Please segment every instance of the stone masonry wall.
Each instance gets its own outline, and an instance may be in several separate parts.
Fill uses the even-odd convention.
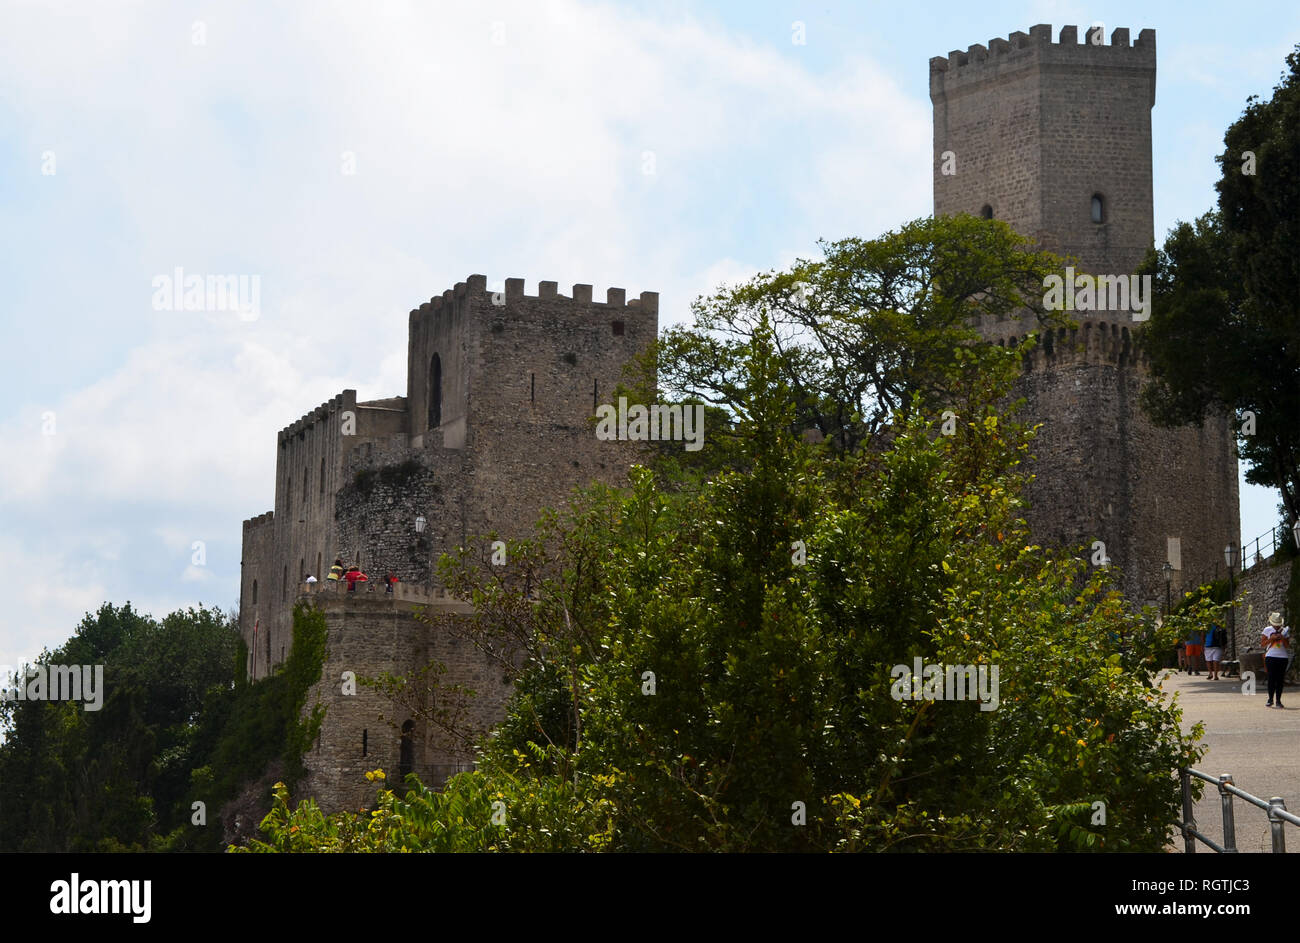
[[[1296,621],[1300,621],[1300,613],[1288,612],[1287,597],[1291,576],[1291,559],[1278,561],[1272,558],[1243,573],[1236,586],[1238,606],[1235,618],[1237,651],[1239,655],[1248,652],[1262,652],[1260,637],[1270,612],[1276,611],[1284,614],[1291,629],[1293,639],[1297,637]]]
[[[421,621],[420,615],[469,615],[470,607],[426,588],[407,585],[390,597],[378,586],[352,593],[323,584],[302,595],[324,611],[327,627],[327,655],[321,681],[308,693],[307,712],[319,704],[327,708],[317,744],[304,758],[309,774],[299,793],[313,796],[324,809],[358,808],[372,804],[377,786],[365,780],[365,772],[383,768],[390,786],[399,782],[402,726],[412,721],[412,769],[426,784],[439,785],[450,775],[473,766],[469,758],[450,748],[445,736],[366,685],[357,684],[356,694],[343,694],[343,672],[352,671],[358,678],[375,677],[386,671],[410,678],[432,660],[446,666],[446,676],[475,691],[466,719],[474,729],[486,729],[501,720],[509,690],[500,667],[445,628]]]

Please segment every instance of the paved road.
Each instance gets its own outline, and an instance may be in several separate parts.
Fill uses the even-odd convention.
[[[1241,679],[1208,681],[1204,672],[1197,676],[1169,671],[1161,677],[1162,690],[1176,695],[1183,712],[1183,727],[1186,732],[1199,720],[1205,727],[1202,742],[1210,748],[1196,768],[1210,775],[1232,774],[1235,786],[1265,800],[1275,795],[1284,798],[1288,810],[1300,816],[1300,688],[1289,684],[1284,694],[1285,709],[1266,708],[1267,690],[1264,676],[1257,675],[1255,695],[1243,695]],[[1241,800],[1233,799],[1237,845],[1240,852],[1271,852],[1270,830],[1265,812]],[[1201,799],[1195,806],[1197,828],[1216,841],[1222,843],[1222,814],[1218,790],[1207,783]],[[1300,852],[1300,828],[1287,825],[1287,852]],[[1175,834],[1177,851],[1183,851],[1181,834]],[[1198,842],[1198,853],[1212,851]]]

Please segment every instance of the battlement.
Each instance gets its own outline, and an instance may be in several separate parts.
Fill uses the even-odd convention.
[[[636,308],[640,313],[658,314],[658,292],[642,291],[640,296],[629,300],[625,289],[612,287],[607,290],[605,301],[593,301],[593,285],[580,283],[572,285],[570,295],[559,294],[557,281],[539,280],[537,295],[525,295],[525,280],[521,278],[508,278],[504,280],[504,290],[496,291],[488,289],[486,276],[475,274],[425,303],[410,312],[412,320],[420,315],[437,314],[445,308],[450,309],[459,298],[476,297],[497,305],[523,301],[571,301],[577,304],[594,305],[604,308]]]
[[[974,84],[1001,78],[1019,70],[1042,66],[1085,69],[1114,68],[1149,71],[1154,75],[1156,60],[1155,30],[1141,29],[1135,42],[1130,43],[1130,29],[1118,28],[1112,31],[1109,45],[1105,44],[1104,28],[1096,26],[1086,28],[1082,40],[1077,26],[1063,26],[1055,43],[1052,39],[1052,28],[1048,23],[1032,26],[1028,33],[1018,31],[1010,33],[1007,39],[994,38],[987,44],[973,44],[965,51],[953,50],[946,56],[937,56],[930,59],[930,79],[932,100]]]
[[[1108,364],[1123,366],[1148,363],[1147,355],[1128,326],[1117,322],[1087,320],[1079,322],[1077,327],[1064,327],[1050,328],[1034,332],[1038,338],[1038,344],[1025,355],[1024,367],[1027,372],[1054,368],[1069,364]],[[1016,348],[1028,335],[1010,335],[997,341],[999,347]]]
[[[298,595],[300,600],[315,599],[320,603],[371,605],[387,602],[398,602],[429,606],[467,612],[472,611],[472,606],[441,587],[434,587],[416,583],[396,583],[392,593],[386,592],[380,576],[365,582],[358,582],[355,591],[349,591],[345,581],[322,580],[309,584],[299,584]]]
[[[247,531],[271,524],[274,519],[274,511],[269,511],[246,520],[243,523],[243,531]]]
[[[354,409],[358,406],[355,390],[344,390],[343,392],[305,414],[298,420],[281,430],[277,436],[277,445],[282,445],[295,436],[304,435],[311,426],[342,410]]]

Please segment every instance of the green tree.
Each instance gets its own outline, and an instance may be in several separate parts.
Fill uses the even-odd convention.
[[[1052,323],[1064,317],[1043,310],[1043,280],[1063,265],[1057,256],[1031,250],[1031,243],[1003,222],[964,215],[916,220],[873,240],[853,238],[822,243],[822,260],[799,260],[786,271],[765,273],[740,286],[724,289],[694,303],[695,325],[665,330],[654,359],[659,383],[670,399],[698,397],[723,412],[709,415],[712,449],[725,451],[734,432],[724,416],[743,421],[749,405],[746,366],[755,330],[766,324],[777,354],[776,369],[794,404],[790,420],[796,431],[816,430],[841,454],[851,454],[885,430],[895,411],[910,406],[916,394],[925,410],[944,410],[973,386],[992,352],[978,344],[977,319],[1029,316]],[[968,346],[973,355],[959,362],[951,356],[955,347]]]
[[[1157,629],[1147,614],[1132,614],[1110,582],[1113,573],[1032,546],[1019,515],[1019,464],[1027,453],[1028,434],[999,408],[1019,364],[1017,351],[949,349],[951,375],[969,371],[961,423],[952,435],[940,435],[919,391],[893,414],[887,448],[862,449],[833,463],[800,436],[773,328],[760,317],[737,359],[735,440],[748,471],[722,471],[695,490],[665,489],[649,469],[635,470],[629,493],[591,492],[529,542],[518,569],[499,568],[471,550],[444,565],[459,593],[474,599],[482,617],[462,630],[484,648],[518,653],[521,679],[506,722],[484,744],[478,771],[453,778],[440,797],[380,795],[374,848],[510,850],[1160,850],[1179,807],[1175,770],[1200,754],[1152,681],[1158,653],[1202,614],[1193,608]],[[271,849],[336,848],[339,835],[365,823],[283,803],[265,823]],[[985,701],[904,698],[895,666],[912,666],[914,657],[926,664],[985,668]],[[499,833],[488,831],[489,809],[506,814]]]

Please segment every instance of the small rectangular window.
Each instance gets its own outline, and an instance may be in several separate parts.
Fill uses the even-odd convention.
[[[617,320],[612,322],[611,326],[613,335],[616,336],[624,336],[625,330],[625,325],[623,320]]]

